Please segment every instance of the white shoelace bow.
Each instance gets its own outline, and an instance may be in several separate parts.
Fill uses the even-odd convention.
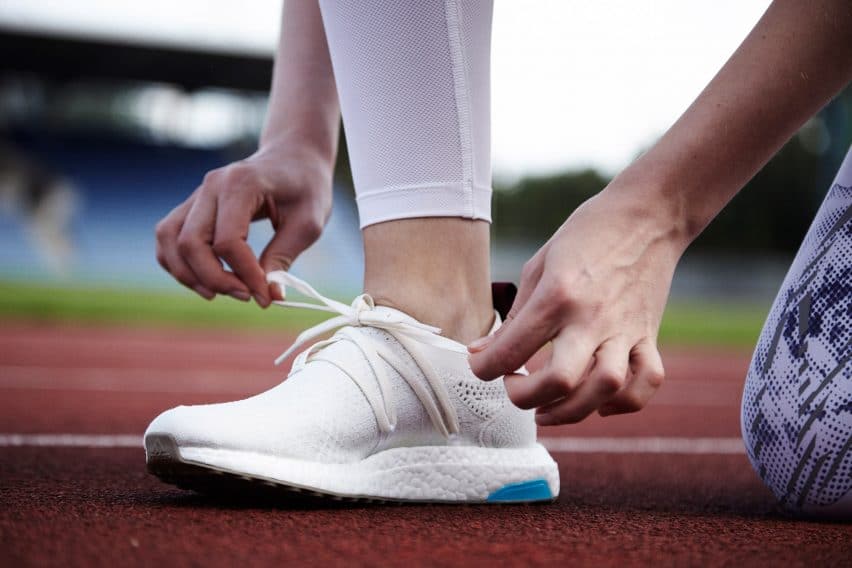
[[[274,301],[276,305],[310,309],[340,314],[302,332],[291,346],[274,361],[277,366],[306,343],[337,328],[342,328],[330,339],[317,342],[303,351],[294,361],[293,371],[301,370],[313,353],[313,360],[321,360],[336,366],[356,383],[364,394],[375,413],[379,427],[385,434],[393,431],[398,422],[390,382],[382,361],[388,364],[407,382],[423,405],[434,425],[445,437],[459,432],[458,419],[444,384],[413,343],[441,346],[444,341],[439,335],[440,329],[404,317],[396,311],[376,310],[372,298],[366,294],[359,295],[350,306],[323,296],[304,281],[284,271],[275,271],[267,274],[267,280],[280,286],[282,293],[288,286],[321,303]],[[317,356],[320,349],[340,340],[350,341],[360,349],[376,378],[379,390],[378,400],[369,384],[365,385],[364,380],[335,361]],[[406,362],[381,342],[358,331],[358,327],[373,327],[387,332],[403,346],[424,376],[429,388],[406,370]]]

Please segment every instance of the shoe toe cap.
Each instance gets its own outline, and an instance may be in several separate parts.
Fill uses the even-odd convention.
[[[145,433],[145,437],[153,435],[166,435],[172,438],[179,444],[190,444],[202,446],[214,445],[214,440],[221,440],[221,425],[217,425],[216,419],[211,419],[210,407],[215,405],[207,405],[205,406],[179,406],[163,412],[152,421]]]

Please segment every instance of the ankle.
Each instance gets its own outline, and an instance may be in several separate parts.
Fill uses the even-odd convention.
[[[484,294],[468,295],[435,293],[435,289],[428,290],[402,286],[394,291],[368,291],[377,305],[393,308],[403,312],[421,322],[441,329],[441,335],[462,343],[466,344],[486,334],[493,324],[494,317],[489,294],[486,298]]]
[[[441,328],[444,336],[465,343],[482,336],[493,322],[493,310],[491,301],[489,255],[489,226],[486,222],[455,218],[418,218],[393,221],[369,226],[364,231],[365,255],[365,291],[373,297],[377,304],[399,309],[422,322]]]

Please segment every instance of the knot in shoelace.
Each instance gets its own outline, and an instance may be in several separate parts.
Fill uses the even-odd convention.
[[[426,410],[437,430],[446,436],[459,432],[458,420],[444,383],[421,354],[415,344],[441,345],[440,329],[406,317],[395,310],[377,310],[372,298],[366,294],[359,295],[350,305],[325,297],[304,281],[284,271],[276,271],[267,274],[267,280],[280,286],[283,293],[287,286],[320,303],[275,301],[278,306],[303,308],[339,314],[308,329],[301,333],[290,347],[274,361],[277,366],[308,342],[333,330],[342,328],[331,338],[315,343],[300,353],[294,362],[292,372],[300,371],[309,360],[320,360],[334,365],[358,385],[374,411],[380,429],[387,434],[395,429],[397,419],[390,382],[383,361],[392,368],[407,382]],[[321,357],[320,350],[338,341],[348,341],[356,345],[363,355],[375,377],[380,392],[377,398],[371,385],[364,383],[365,379],[345,368],[339,362]],[[425,384],[407,370],[408,363],[383,342],[358,331],[364,327],[380,329],[392,336],[407,352],[425,379]]]

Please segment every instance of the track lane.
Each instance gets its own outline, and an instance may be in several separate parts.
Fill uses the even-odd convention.
[[[120,448],[0,446],[0,565],[209,565],[293,563],[367,565],[523,563],[531,565],[594,563],[598,565],[677,564],[787,563],[793,565],[842,565],[852,552],[852,526],[792,519],[780,512],[741,452],[695,455],[652,452],[654,438],[671,445],[684,438],[736,440],[739,436],[739,397],[750,354],[738,352],[667,350],[665,357],[669,378],[657,397],[642,414],[604,418],[594,416],[580,424],[543,429],[540,434],[571,452],[558,452],[563,493],[555,504],[540,506],[464,506],[345,507],[237,497],[212,499],[173,489],[145,474],[142,449]],[[226,401],[276,385],[285,372],[270,361],[289,342],[286,334],[247,334],[54,326],[8,326],[0,330],[0,433],[22,434],[129,435],[128,445],[158,412],[175,405]],[[600,448],[596,453],[581,452],[576,444]]]

